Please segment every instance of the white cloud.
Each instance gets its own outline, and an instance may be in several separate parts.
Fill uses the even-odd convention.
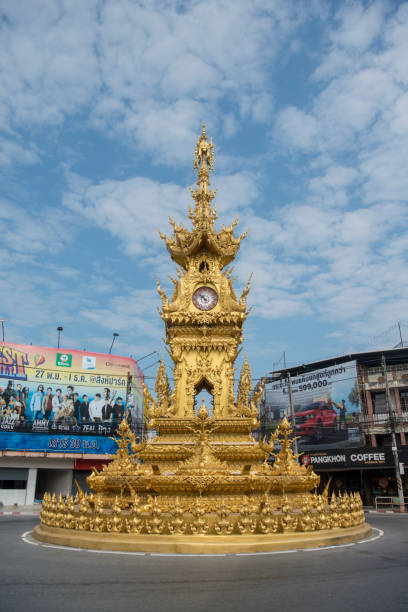
[[[13,135],[9,135],[8,139],[0,136],[0,166],[11,166],[16,163],[31,165],[37,163],[39,160],[39,153],[37,148],[32,142],[25,145],[18,141]]]
[[[79,315],[96,323],[101,327],[108,330],[114,330],[122,334],[141,336],[151,338],[158,338],[162,329],[161,321],[156,311],[151,305],[155,303],[159,304],[159,299],[156,291],[150,290],[134,289],[127,292],[112,297],[106,307],[102,308],[97,307],[82,309]]]
[[[64,203],[68,208],[86,217],[88,221],[112,235],[128,254],[140,257],[144,257],[156,251],[161,241],[158,234],[159,229],[165,231],[168,227],[168,218],[170,214],[174,217],[181,216],[185,218],[187,207],[187,195],[186,190],[174,184],[160,184],[147,178],[139,177],[123,181],[109,180],[96,185],[90,185],[80,181],[74,176],[73,190],[65,194]]]
[[[137,177],[123,181],[111,180],[95,185],[90,184],[87,180],[70,173],[69,178],[71,190],[66,192],[63,200],[66,207],[84,216],[98,227],[110,233],[123,247],[128,254],[145,259],[156,255],[158,249],[163,249],[164,245],[158,236],[158,230],[168,235],[173,232],[167,220],[170,215],[177,223],[190,223],[187,218],[188,206],[193,204],[192,200],[187,188],[171,183],[163,184],[144,177]],[[232,220],[225,217],[225,213],[233,215],[240,208],[253,202],[259,193],[256,183],[256,177],[249,172],[230,175],[217,175],[213,180],[223,193],[222,199],[223,221],[228,225]],[[159,258],[155,267],[159,267]]]
[[[2,199],[0,203],[0,230],[3,246],[8,246],[11,251],[24,254],[43,252],[55,253],[60,251],[71,241],[76,230],[76,223],[74,217],[66,210],[42,207],[34,214],[14,202]]]
[[[336,15],[336,21],[340,24],[331,34],[331,39],[336,45],[344,47],[348,49],[355,49],[359,52],[364,51],[375,39],[379,34],[383,24],[386,3],[378,2],[374,2],[365,9],[360,3],[346,4],[339,9]]]
[[[353,334],[356,342],[361,342],[364,336],[384,327],[405,312],[408,295],[401,283],[406,267],[408,210],[407,205],[408,182],[405,162],[408,145],[406,114],[406,89],[408,85],[408,70],[403,59],[408,51],[408,6],[405,2],[398,7],[378,2],[367,5],[356,1],[338,8],[334,24],[327,30],[329,46],[319,58],[311,82],[316,91],[307,109],[288,105],[277,115],[274,132],[280,143],[289,146],[291,154],[298,151],[298,156],[291,160],[303,202],[285,207],[270,249],[281,249],[281,257],[297,256],[318,265],[318,273],[305,275],[306,284],[300,285],[304,303],[309,304],[318,315],[332,322],[341,321],[345,327],[340,333]],[[305,179],[308,170],[312,178]]]
[[[247,3],[243,0],[227,3],[210,0],[206,3],[192,2],[181,7],[158,0],[144,5],[130,0],[113,0],[82,2],[78,0],[63,0],[57,4],[43,2],[40,9],[29,0],[16,4],[10,0],[3,3],[3,31],[0,43],[0,67],[3,77],[0,99],[0,126],[31,129],[38,125],[62,126],[67,116],[87,115],[91,123],[127,140],[153,156],[155,160],[176,164],[187,159],[192,136],[203,119],[212,116],[214,124],[218,124],[222,101],[231,104],[233,116],[240,112],[241,99],[245,98],[255,121],[264,122],[269,119],[271,105],[267,82],[269,65],[290,34],[306,16],[284,1]]]
[[[159,0],[145,4],[128,0],[62,0],[58,3],[9,2],[3,2],[3,32],[0,42],[0,126],[4,129],[0,159],[5,171],[50,160],[72,147],[76,173],[70,173],[61,210],[54,166],[47,181],[47,190],[55,193],[55,204],[44,206],[36,195],[23,207],[18,196],[0,202],[0,218],[3,304],[8,316],[16,316],[31,331],[49,326],[56,314],[71,326],[82,320],[85,337],[105,348],[104,330],[119,329],[121,350],[129,350],[136,338],[145,347],[163,332],[152,305],[160,302],[152,289],[131,289],[119,279],[115,286],[100,262],[84,280],[83,271],[61,260],[65,249],[82,247],[72,242],[78,227],[89,233],[85,240],[121,247],[133,263],[163,278],[173,267],[156,230],[171,233],[166,217],[187,223],[189,175],[173,170],[189,160],[203,118],[219,149],[213,186],[220,188],[216,198],[221,223],[228,225],[236,214],[240,215],[239,231],[250,230],[237,263],[237,292],[254,270],[253,286],[248,302],[254,306],[255,326],[292,317],[328,321],[337,328],[326,337],[350,337],[357,343],[406,311],[407,291],[401,280],[406,274],[408,241],[406,212],[408,128],[407,105],[408,4],[372,2],[333,3],[335,20],[327,3],[300,4],[277,0],[171,3]],[[84,160],[86,154],[71,137],[84,127],[92,139],[93,129],[127,144],[135,157],[124,163],[118,158],[119,175],[91,174],[99,160]],[[264,152],[263,145],[274,107],[276,115],[272,133],[279,146]],[[312,42],[298,27],[313,15],[313,32],[325,32]],[[39,194],[43,176],[20,184],[26,198],[32,184]],[[291,81],[281,87],[282,66],[287,68]],[[295,80],[292,62],[302,69],[302,79]],[[162,163],[174,168],[158,180]],[[11,269],[17,274],[10,282],[3,273]],[[47,150],[47,138],[56,146]]]
[[[173,165],[177,165],[189,158],[187,151],[191,151],[191,143],[197,139],[197,126],[201,124],[202,118],[209,115],[209,111],[206,105],[191,99],[181,99],[165,104],[152,100],[135,105],[131,111],[127,111],[115,127],[120,130],[127,140],[136,139],[143,149],[151,153],[154,164],[158,162]]]
[[[277,133],[289,144],[304,149],[317,149],[318,141],[317,142],[318,132],[318,121],[312,116],[294,107],[290,106],[281,111],[278,115],[276,122]]]
[[[0,113],[6,124],[29,126],[43,124],[61,123],[67,113],[74,112],[90,101],[100,82],[96,55],[91,51],[95,41],[96,23],[94,19],[97,2],[61,2],[57,4],[44,2],[40,5],[27,1],[22,3],[6,2],[2,4],[3,17],[0,44],[0,69],[2,73],[2,84],[0,98]]]

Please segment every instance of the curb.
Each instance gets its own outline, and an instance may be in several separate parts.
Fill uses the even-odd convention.
[[[37,516],[41,513],[38,511],[0,511],[0,516],[19,515],[33,516]]]

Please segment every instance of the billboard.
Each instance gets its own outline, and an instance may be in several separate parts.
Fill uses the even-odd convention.
[[[40,432],[77,427],[78,433],[103,435],[103,432],[86,431],[88,425],[108,427],[122,418],[126,411],[129,415],[129,420],[137,421],[143,418],[143,375],[137,363],[132,358],[86,351],[70,350],[2,342],[0,348],[0,431],[27,431]]]
[[[301,451],[319,448],[335,448],[361,445],[361,415],[355,361],[351,361],[343,364],[312,371],[302,375],[291,378],[294,410],[294,420],[296,434],[299,438],[298,445]],[[272,431],[283,414],[291,416],[288,381],[285,377],[280,380],[267,379],[264,390],[260,417],[264,429]]]

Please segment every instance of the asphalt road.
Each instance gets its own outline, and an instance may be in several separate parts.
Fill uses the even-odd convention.
[[[34,527],[39,519],[32,517],[0,517],[0,608],[2,612],[128,611],[171,612],[193,611],[230,612],[252,611],[307,612],[391,612],[408,611],[408,516],[368,515],[371,525],[384,531],[384,535],[373,541],[334,549],[242,556],[172,556],[115,554],[68,550],[25,543],[21,536]]]

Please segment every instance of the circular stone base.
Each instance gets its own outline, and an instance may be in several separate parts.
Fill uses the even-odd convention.
[[[206,535],[140,535],[128,533],[102,533],[51,527],[40,524],[31,532],[34,538],[43,542],[78,548],[102,550],[176,554],[224,554],[264,552],[333,546],[353,542],[366,537],[371,534],[370,524],[364,523],[355,527],[305,532],[284,533],[265,535],[236,535],[228,536]]]

